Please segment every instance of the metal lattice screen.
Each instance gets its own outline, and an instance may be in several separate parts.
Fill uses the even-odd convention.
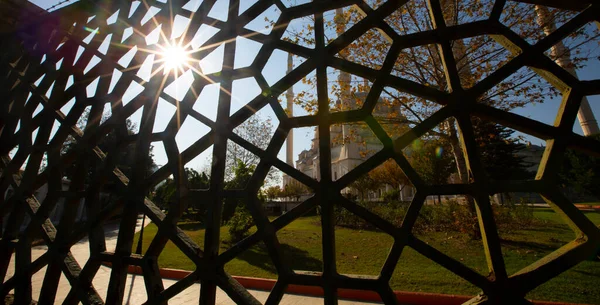
[[[195,283],[201,283],[200,304],[214,304],[217,285],[237,303],[251,304],[259,302],[223,270],[224,264],[255,244],[264,242],[279,277],[266,303],[278,304],[288,284],[322,286],[326,305],[337,303],[336,289],[345,288],[376,291],[387,305],[397,303],[388,282],[404,247],[412,248],[481,289],[484,296],[474,299],[474,303],[525,303],[525,294],[594,254],[600,242],[600,231],[558,190],[556,177],[567,147],[600,156],[600,143],[571,132],[583,96],[600,94],[599,80],[579,81],[543,53],[586,23],[600,20],[599,6],[591,1],[526,1],[577,11],[576,16],[533,45],[501,23],[499,18],[506,1],[496,0],[487,19],[453,26],[444,20],[441,2],[431,0],[427,5],[434,28],[402,36],[386,23],[387,18],[407,1],[389,1],[373,7],[360,0],[312,2],[289,7],[276,0],[257,1],[239,15],[239,3],[232,0],[225,20],[208,16],[215,1],[148,0],[134,5],[128,1],[83,1],[44,17],[2,38],[1,73],[0,149],[2,174],[0,184],[1,196],[1,216],[9,215],[1,241],[0,262],[2,298],[14,289],[16,304],[31,303],[31,275],[47,265],[39,303],[53,303],[59,278],[64,273],[72,287],[64,304],[122,304],[127,267],[133,265],[142,267],[149,304],[162,304]],[[567,220],[579,238],[512,276],[507,275],[489,198],[493,193],[530,190],[541,194]],[[483,276],[412,235],[411,230],[427,195],[466,194],[475,199],[490,275]],[[474,140],[471,116],[487,119],[548,141],[536,181],[490,181],[484,173]],[[199,61],[217,48],[224,47],[222,70],[205,75],[196,70],[188,93],[179,99],[163,92],[164,85],[174,81],[175,73],[144,75],[138,73],[166,37],[156,37],[158,43],[149,41],[157,30],[168,37],[174,31],[173,20],[178,17],[190,20],[187,31],[178,35],[188,42],[204,23],[219,30],[189,56]],[[385,264],[377,277],[342,275],[336,269],[333,205],[340,205],[395,238]],[[401,149],[450,117],[455,118],[469,172],[469,184],[427,185],[408,162]],[[478,102],[478,97],[526,65],[559,87],[564,97],[554,125],[548,125]],[[392,157],[418,190],[400,228],[341,195],[341,191],[356,179]],[[276,232],[317,206],[322,214],[323,269],[321,273],[300,273],[285,265]],[[463,88],[450,41],[482,35],[491,35],[515,56],[509,62],[470,88]],[[364,121],[385,147],[340,179],[332,179],[330,125]],[[393,140],[371,114],[385,86],[439,103],[440,109],[409,131]],[[270,222],[256,196],[271,166],[277,168],[312,189],[314,195],[289,212]],[[431,44],[439,46],[449,90],[438,90],[390,73],[402,49]],[[308,126],[318,126],[320,180],[312,179],[276,157],[291,129]],[[258,231],[223,253],[219,253],[222,201],[228,196],[245,196]],[[327,68],[333,68],[360,76],[373,83],[362,108],[331,113],[327,84]],[[232,81],[253,76],[263,92],[230,116],[231,95],[219,94],[216,120],[212,120],[192,109],[200,88],[218,82],[222,92],[232,92]],[[249,184],[242,190],[226,190],[224,186],[227,141],[232,141],[261,158]],[[389,37],[390,46],[380,67],[361,65],[335,55],[373,28]],[[281,94],[315,69],[316,73],[317,114],[290,118],[277,100]],[[259,148],[231,131],[264,107],[272,107],[280,123],[266,150]],[[156,259],[170,240],[197,266],[193,273],[165,290]],[[145,160],[153,141],[164,144],[169,163],[149,175],[142,161],[125,173],[117,165],[116,152],[134,144],[136,160]],[[204,246],[197,244],[175,225],[192,200],[206,204],[208,216]],[[326,41],[323,12],[354,5],[364,16],[332,41]],[[209,190],[189,189],[183,166],[213,145]],[[270,86],[261,71],[276,48],[305,59],[303,63]],[[138,212],[146,214],[160,229],[144,256],[131,253]],[[313,17],[314,49],[282,38],[289,21],[303,17]],[[210,131],[182,152],[174,142],[179,126],[188,116],[210,127]],[[165,215],[147,196],[153,187],[172,175],[177,187],[177,200]],[[249,67],[234,68],[237,36],[243,36],[263,45]],[[88,221],[76,224],[76,209],[66,209],[56,229],[47,217],[61,197],[71,206],[85,198]],[[106,252],[102,225],[109,217],[122,211],[116,252]],[[244,27],[274,5],[282,12],[269,33],[250,30]],[[162,132],[153,132],[159,98],[177,107],[177,113]],[[91,283],[102,262],[113,264],[108,293],[104,301]],[[88,262],[77,262],[68,249],[85,236],[89,237],[91,254]],[[41,233],[49,252],[35,260],[31,259],[32,235]],[[140,130],[132,135],[125,132],[126,118],[141,110]],[[99,193],[108,186],[119,199],[107,207],[99,205]],[[104,151],[97,146],[100,139],[113,131],[118,140]],[[72,182],[65,192],[60,183],[66,168],[72,170]],[[5,278],[10,258],[15,253],[17,270],[13,277]],[[47,182],[48,194],[40,203],[33,192]],[[89,118],[81,130],[76,123],[89,106]],[[110,104],[111,117],[102,120],[105,105]],[[69,138],[74,148],[64,152],[63,145]],[[149,62],[150,70],[156,70],[161,61]],[[27,218],[26,230],[19,231]],[[71,102],[69,111],[61,110]]]

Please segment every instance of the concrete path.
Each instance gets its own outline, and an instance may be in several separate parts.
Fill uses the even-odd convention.
[[[128,275],[124,298],[124,304],[143,304],[147,299],[146,297],[143,277],[138,275]],[[170,300],[168,304],[197,304],[199,300],[200,285],[196,284],[191,286],[175,297]],[[111,269],[102,265],[92,283],[101,297],[105,298],[106,296]],[[72,253],[82,268],[89,257],[89,245],[85,238],[71,248]],[[319,298],[295,295],[285,295],[280,304],[290,305],[301,304],[323,304],[323,299]],[[106,246],[108,251],[114,251],[118,232],[118,223],[105,225]],[[33,299],[38,301],[46,269],[46,266],[32,276]],[[64,275],[61,276],[55,302],[55,304],[61,304],[70,290],[70,286]],[[217,292],[217,305],[235,304],[220,288]],[[47,250],[47,246],[38,246],[32,248],[32,261],[44,254]],[[250,290],[250,293],[263,303],[267,298],[270,292],[262,291]],[[12,277],[14,273],[14,253],[10,263],[6,279]],[[375,304],[371,303],[344,301],[340,301],[339,304],[346,305]],[[163,279],[164,286],[166,288],[174,284],[176,280]],[[136,228],[136,232],[141,229],[142,218],[140,217]],[[146,225],[150,222],[146,217]]]
[[[600,205],[595,205],[579,204],[575,203],[574,205],[579,209],[583,211],[600,211]],[[530,205],[534,206],[532,207],[547,208],[551,208],[551,206],[549,204],[545,203],[535,203]]]

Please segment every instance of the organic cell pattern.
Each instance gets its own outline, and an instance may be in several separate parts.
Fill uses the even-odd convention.
[[[376,292],[386,304],[397,304],[389,281],[404,248],[408,246],[482,290],[472,303],[501,304],[527,303],[525,294],[594,254],[600,243],[600,231],[557,188],[557,175],[566,149],[575,149],[600,157],[600,142],[575,134],[572,130],[582,97],[600,94],[600,80],[581,81],[545,55],[550,48],[586,24],[600,20],[600,8],[597,2],[584,0],[558,1],[531,0],[522,1],[575,12],[575,16],[535,43],[525,39],[499,20],[507,0],[489,1],[491,10],[486,19],[456,25],[443,18],[444,1],[430,0],[426,5],[434,27],[414,33],[400,33],[385,22],[394,12],[401,11],[408,1],[371,1],[353,0],[317,1],[291,5],[278,0],[241,1],[181,0],[85,0],[40,17],[1,37],[0,125],[1,193],[0,209],[5,228],[0,243],[1,298],[13,292],[16,304],[32,303],[31,275],[47,266],[39,302],[53,304],[60,276],[64,274],[72,287],[64,304],[122,304],[128,266],[141,266],[149,304],[162,304],[197,282],[201,284],[200,304],[214,304],[217,286],[239,304],[260,303],[223,269],[224,265],[252,246],[263,242],[279,276],[266,304],[278,304],[290,284],[322,287],[326,304],[337,304],[337,289],[349,288]],[[539,192],[574,229],[577,239],[511,276],[506,271],[489,196],[498,193],[521,191]],[[464,194],[474,198],[490,274],[485,277],[414,236],[411,230],[427,195]],[[545,140],[547,146],[535,181],[491,181],[484,173],[475,142],[471,117],[483,118]],[[333,214],[337,204],[392,236],[395,240],[379,276],[343,275],[337,272]],[[449,118],[455,118],[469,174],[468,184],[430,185],[422,180],[401,152],[406,146]],[[392,157],[418,189],[400,228],[341,195],[341,191],[356,179]],[[480,96],[525,66],[532,69],[559,89],[563,98],[554,124],[549,125],[478,101]],[[322,216],[323,272],[300,272],[286,266],[276,232],[317,206]],[[332,180],[329,125],[364,121],[382,143],[384,148],[342,177]],[[440,106],[430,116],[399,137],[391,138],[371,114],[385,87],[429,100]],[[505,64],[467,88],[462,85],[451,41],[489,34],[513,55]],[[315,194],[287,213],[270,221],[256,196],[272,166],[309,187]],[[391,72],[402,50],[427,45],[439,47],[448,87],[442,91]],[[318,126],[320,178],[317,182],[276,157],[291,129]],[[258,231],[219,254],[222,203],[227,196],[249,197],[247,205]],[[361,108],[332,113],[327,84],[329,67],[367,79],[372,85]],[[250,181],[243,190],[226,190],[224,184],[227,141],[232,141],[261,158]],[[289,88],[314,71],[316,80],[316,115],[290,117],[277,100]],[[259,148],[232,131],[264,107],[270,107],[280,122],[267,148]],[[169,240],[197,266],[191,274],[165,290],[156,260]],[[390,43],[379,59],[380,65],[367,65],[344,59],[339,53],[370,30],[378,30]],[[128,170],[117,167],[117,152],[133,144],[135,160],[144,160],[153,142],[163,144],[169,163],[150,173],[141,161]],[[198,245],[176,225],[189,204],[202,204],[208,209],[204,245]],[[212,146],[209,189],[191,189],[184,173],[184,165]],[[351,6],[363,16],[330,41],[326,37],[324,13]],[[276,49],[293,54],[303,62],[276,82],[268,83],[264,68]],[[131,252],[138,213],[145,213],[159,229],[143,256]],[[252,77],[262,92],[236,111],[231,111],[233,81]],[[176,199],[165,213],[147,195],[157,184],[172,176],[176,186]],[[284,37],[289,22],[306,17],[314,34],[311,47]],[[216,118],[210,118],[193,108],[203,87],[218,83],[221,92],[215,100],[201,102],[217,106]],[[209,131],[183,150],[175,140],[183,121],[192,120]],[[47,218],[60,198],[71,206],[85,199],[87,221],[76,223],[77,209],[66,209],[57,228]],[[260,44],[260,50],[247,67],[235,66],[238,36]],[[107,251],[102,225],[116,213],[122,213],[115,252]],[[112,263],[108,293],[102,297],[91,283],[101,264]],[[89,238],[91,255],[87,262],[77,262],[69,249],[84,237]],[[31,260],[32,237],[41,235],[48,245],[47,254]],[[161,103],[174,110],[167,123],[155,120]],[[100,194],[108,189],[118,199],[107,206],[100,206]],[[139,121],[136,132],[127,133],[128,119],[137,114]],[[15,276],[5,277],[12,254],[17,258]],[[102,150],[98,142],[109,133],[118,139]],[[49,193],[40,202],[34,191],[47,183]],[[61,182],[66,170],[72,171],[68,190],[62,190]],[[273,21],[258,28],[247,25],[267,17]],[[173,52],[184,60],[174,62],[165,54]],[[210,11],[226,3],[220,15]],[[214,55],[220,60],[206,62],[202,60]]]

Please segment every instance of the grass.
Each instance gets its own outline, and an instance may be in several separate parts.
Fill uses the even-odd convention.
[[[536,261],[572,240],[575,235],[550,208],[536,208],[534,215],[539,224],[530,229],[501,234],[503,256],[510,275]],[[479,289],[409,248],[403,251],[390,283],[394,290],[473,295],[479,293]],[[338,272],[346,274],[358,274],[377,275],[384,263],[394,239],[382,232],[353,230],[345,228],[336,228],[336,250]],[[534,290],[526,296],[531,299],[596,304],[600,303],[600,261],[585,261]],[[322,267],[321,254],[321,229],[318,223],[318,217],[303,217],[295,221],[277,233],[285,262],[295,270],[320,271]],[[416,236],[430,245],[463,263],[474,270],[484,275],[488,273],[482,242],[470,239],[466,234],[451,232],[434,232]],[[247,250],[225,266],[226,271],[233,275],[249,276],[267,278],[277,278],[276,272],[264,246],[258,245]],[[173,243],[169,242],[159,258],[159,267],[194,270],[194,265]],[[204,230],[193,223],[180,223],[179,226],[199,245],[203,248]],[[153,223],[146,228],[143,244],[145,251],[158,229]],[[587,217],[598,226],[600,223],[600,212],[586,212]],[[229,235],[225,226],[221,230],[222,239],[226,241]],[[231,245],[222,242],[220,252],[226,251]]]

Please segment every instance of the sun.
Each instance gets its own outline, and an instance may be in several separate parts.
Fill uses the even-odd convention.
[[[187,52],[180,46],[173,45],[165,48],[163,52],[162,51],[162,55],[164,62],[164,70],[166,74],[173,70],[176,71],[181,71],[185,63],[189,60]]]

